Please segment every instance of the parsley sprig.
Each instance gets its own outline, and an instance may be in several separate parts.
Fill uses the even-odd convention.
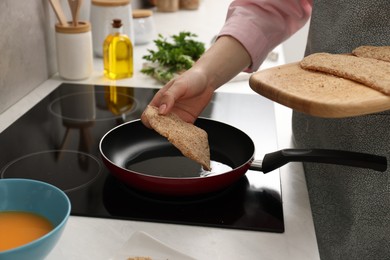
[[[154,42],[158,50],[147,49],[149,54],[142,57],[145,60],[151,63],[147,65],[140,71],[143,73],[152,76],[163,83],[166,83],[176,75],[182,73],[182,72],[191,68],[194,63],[205,51],[205,44],[196,40],[197,35],[189,32],[180,32],[179,34],[170,36],[170,40],[159,34],[157,39]]]

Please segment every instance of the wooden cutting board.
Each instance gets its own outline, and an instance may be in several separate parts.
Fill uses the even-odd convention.
[[[384,111],[390,109],[390,97],[370,88],[356,82],[326,74],[318,72],[307,71],[301,68],[297,62],[275,67],[253,73],[249,81],[250,86],[255,92],[276,102],[289,107],[295,110],[315,116],[330,118],[337,118],[361,115]]]

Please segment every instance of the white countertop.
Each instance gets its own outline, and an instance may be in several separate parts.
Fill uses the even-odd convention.
[[[234,259],[286,259],[312,260],[319,259],[318,251],[305,180],[301,163],[291,163],[280,168],[285,228],[285,232],[281,234],[264,232],[233,230],[228,229],[145,222],[71,216],[59,242],[47,259],[63,260],[68,259],[91,259],[96,260],[110,259],[133,234],[138,231],[143,231],[166,244],[188,255],[200,260],[217,259],[225,260]],[[223,23],[229,0],[202,0],[200,9],[196,11],[181,11],[174,13],[154,13],[157,31],[163,34],[170,34],[185,30],[197,33],[200,40],[207,42],[216,34]],[[77,83],[106,84],[115,84],[119,86],[154,87],[162,87],[156,81],[138,72],[142,65],[141,58],[146,52],[146,48],[153,48],[153,43],[145,46],[136,46],[134,51],[135,67],[135,74],[133,78],[115,81],[108,80],[103,77],[101,59],[95,59],[95,71],[89,79]],[[64,81],[55,76],[39,86],[28,95],[0,115],[0,132],[6,128]],[[280,149],[291,147],[291,110],[275,103],[275,111],[277,127],[278,145]],[[250,89],[247,80],[228,83],[217,91],[244,93],[258,95]],[[284,60],[281,46],[274,49],[279,55],[279,60],[275,62],[266,61],[262,68],[270,67],[282,64]],[[182,21],[193,21],[188,24]],[[241,75],[240,79],[248,77]]]

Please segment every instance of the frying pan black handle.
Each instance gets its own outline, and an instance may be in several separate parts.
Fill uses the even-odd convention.
[[[357,167],[362,168],[369,168],[378,171],[384,172],[387,168],[387,159],[386,157],[363,153],[336,150],[320,149],[284,149],[272,153],[266,154],[262,162],[261,171],[265,173],[272,171],[290,162],[308,162],[325,163]]]

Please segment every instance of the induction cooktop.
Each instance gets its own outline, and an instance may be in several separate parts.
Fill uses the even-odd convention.
[[[50,183],[65,191],[72,203],[71,215],[80,216],[190,225],[281,233],[284,232],[284,223],[279,170],[266,174],[250,170],[238,181],[224,190],[197,196],[171,197],[152,194],[132,189],[113,177],[103,164],[99,152],[99,141],[106,132],[118,125],[139,118],[146,106],[158,89],[63,83],[0,134],[1,153],[0,158],[0,178],[24,178],[40,180]],[[238,94],[217,92],[201,116],[224,122],[242,130],[251,137],[256,147],[255,159],[262,159],[264,155],[277,149],[274,110],[272,102],[256,94]]]

